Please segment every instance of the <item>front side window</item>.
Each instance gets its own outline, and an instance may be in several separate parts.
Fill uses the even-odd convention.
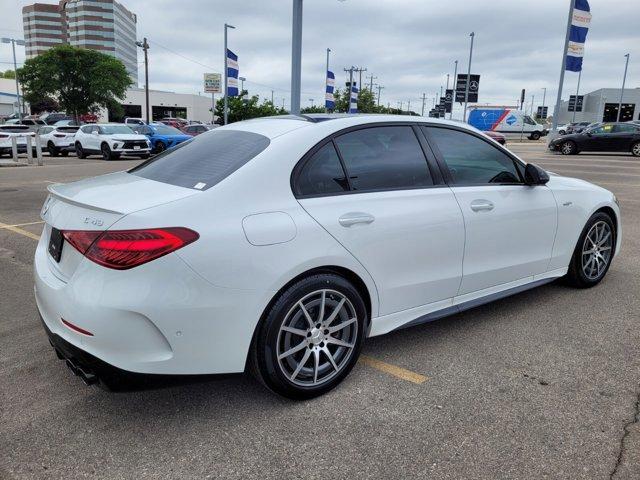
[[[593,134],[607,134],[612,133],[614,125],[612,124],[606,124],[599,126],[592,129],[589,132]]]
[[[427,132],[430,142],[434,142],[451,174],[454,184],[459,185],[497,184],[506,184],[522,183],[521,177],[513,159],[489,143],[469,133],[445,128],[423,127]]]
[[[433,181],[429,172],[426,159],[412,128],[408,126],[386,126],[366,128],[343,134],[335,139],[335,143],[342,157],[353,190],[360,191],[368,191],[424,187],[433,185]]]
[[[336,193],[350,190],[349,188],[346,176],[332,142],[329,142],[322,147],[305,162],[297,178],[297,194],[302,195],[320,195]]]

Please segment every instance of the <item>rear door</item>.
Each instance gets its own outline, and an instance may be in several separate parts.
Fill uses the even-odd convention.
[[[631,124],[624,124],[620,123],[614,125],[613,131],[611,135],[611,143],[612,151],[625,152],[631,151],[632,145],[637,138],[640,131],[637,127]]]
[[[426,144],[415,127],[408,125],[393,124],[359,127],[338,135],[311,151],[301,162],[294,173],[294,190],[303,208],[357,259],[371,274],[378,288],[381,316],[453,297],[457,292],[461,279],[464,242],[464,228],[460,209],[450,189],[442,183],[439,171],[433,162],[430,169],[425,153]]]
[[[547,186],[526,186],[523,181],[523,166],[504,150],[490,142],[481,135],[452,127],[424,127],[424,131],[441,165],[463,213],[466,233],[464,250],[463,277],[459,294],[462,295],[528,278],[546,271],[550,260],[557,226],[557,208],[555,198]]]

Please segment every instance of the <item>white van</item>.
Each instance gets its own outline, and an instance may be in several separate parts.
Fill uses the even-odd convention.
[[[513,138],[522,134],[526,137],[533,140],[537,140],[548,133],[547,129],[520,110],[502,106],[490,107],[474,107],[470,110],[468,118],[468,123],[482,131],[493,131],[501,133],[509,138]]]

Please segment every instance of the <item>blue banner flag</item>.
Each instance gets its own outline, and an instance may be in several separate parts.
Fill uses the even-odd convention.
[[[238,60],[238,56],[229,49],[227,49],[226,67],[227,69],[227,96],[239,96],[238,81],[239,71]]]
[[[335,76],[333,72],[327,70],[326,75],[326,81],[325,104],[325,108],[328,110],[334,110],[335,108],[334,85],[335,87]]]
[[[349,113],[358,113],[357,103],[358,99],[358,95],[359,89],[355,86],[351,86],[351,93],[350,98]]]
[[[591,18],[590,8],[588,0],[575,0],[572,20],[570,30],[569,42],[567,47],[565,69],[569,71],[578,72],[582,70],[582,64],[584,53],[584,46]]]

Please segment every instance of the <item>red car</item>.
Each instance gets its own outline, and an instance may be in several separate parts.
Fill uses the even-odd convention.
[[[502,145],[506,145],[506,138],[503,134],[493,131],[489,130],[483,132],[485,135],[491,138],[496,141]]]
[[[184,127],[189,124],[186,120],[179,118],[169,117],[165,117],[158,121],[159,122],[173,127],[181,130]]]

